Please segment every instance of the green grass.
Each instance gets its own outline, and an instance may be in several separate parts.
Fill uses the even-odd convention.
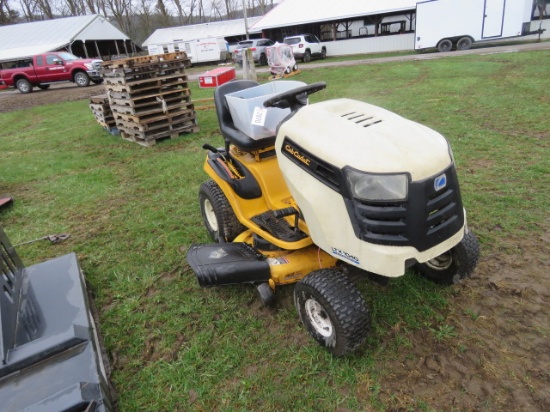
[[[292,288],[281,288],[275,310],[262,308],[251,286],[200,289],[185,261],[185,251],[191,243],[209,241],[199,214],[197,191],[204,179],[202,143],[222,145],[214,110],[197,112],[201,131],[146,148],[107,134],[95,121],[84,100],[0,114],[0,193],[14,196],[16,204],[0,213],[2,225],[14,244],[54,233],[71,233],[71,239],[57,246],[42,242],[19,247],[19,253],[27,265],[73,251],[77,253],[100,310],[100,324],[112,362],[114,383],[119,394],[121,411],[283,411],[388,410],[393,404],[379,398],[380,378],[390,373],[383,364],[411,346],[406,334],[394,333],[395,328],[404,331],[425,330],[443,343],[456,332],[446,318],[452,304],[453,292],[412,275],[392,280],[386,288],[366,282],[361,287],[372,311],[373,329],[365,349],[344,359],[335,359],[313,342],[301,326],[292,303]],[[549,51],[456,57],[436,60],[308,70],[294,78],[306,82],[327,81],[328,89],[311,97],[312,102],[344,96],[374,103],[438,130],[449,139],[453,148],[470,227],[479,235],[484,256],[503,246],[515,254],[513,240],[534,237],[547,225],[549,174]],[[193,99],[212,97],[212,90],[198,88],[194,82],[192,91]],[[427,400],[418,400],[410,410],[431,410]]]

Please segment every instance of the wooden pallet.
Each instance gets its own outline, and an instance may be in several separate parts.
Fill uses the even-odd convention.
[[[121,92],[126,93],[130,96],[134,96],[143,93],[150,93],[151,91],[167,89],[188,88],[187,76],[179,76],[169,77],[165,79],[158,79],[138,82],[131,84],[106,84],[105,87],[108,91],[115,92]]]
[[[102,67],[105,69],[128,68],[144,67],[154,65],[158,65],[168,61],[181,60],[189,67],[191,63],[185,52],[178,52],[174,53],[170,53],[155,55],[140,56],[116,60],[112,61],[104,62]]]
[[[178,89],[174,89],[160,90],[157,94],[151,91],[147,93],[118,92],[109,92],[110,99],[122,100],[126,100],[131,101],[135,103],[140,101],[153,99],[157,97],[160,97],[164,99],[179,96],[183,99],[190,96],[190,92],[188,88],[180,88]]]
[[[150,147],[154,145],[159,141],[166,139],[170,139],[178,137],[184,134],[195,133],[201,129],[193,122],[188,122],[187,124],[183,124],[176,127],[159,130],[149,133],[144,133],[131,130],[121,130],[120,134],[123,139],[136,143],[146,147]]]

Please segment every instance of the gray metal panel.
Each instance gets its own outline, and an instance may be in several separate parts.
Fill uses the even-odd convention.
[[[5,363],[8,351],[15,346],[17,314],[20,300],[21,280],[21,274],[24,268],[23,264],[7,236],[0,226],[0,319],[1,323],[0,334],[0,349],[1,363]]]
[[[112,411],[110,388],[106,368],[86,291],[86,285],[75,254],[69,254],[25,268],[5,234],[0,226],[0,260],[2,288],[11,287],[13,296],[20,295],[19,299],[12,298],[4,288],[0,297],[2,304],[0,318],[2,322],[2,361],[0,365],[0,403],[2,410],[19,411],[87,410],[92,411]]]

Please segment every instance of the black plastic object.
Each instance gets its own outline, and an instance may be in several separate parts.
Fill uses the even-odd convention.
[[[187,254],[187,261],[195,273],[200,286],[205,287],[233,284],[267,282],[270,278],[270,271],[269,266],[264,256],[260,254],[252,247],[245,243],[235,242],[233,243],[221,243],[192,245]]]
[[[1,327],[0,404],[3,411],[113,411],[107,373],[108,367],[101,354],[100,341],[92,316],[84,280],[75,254],[69,254],[26,268],[0,226],[0,309]]]
[[[296,242],[306,237],[307,235],[301,231],[295,230],[291,227],[285,219],[278,219],[272,210],[269,210],[261,214],[255,216],[251,218],[253,222],[276,238],[289,242]]]
[[[233,164],[242,175],[243,179],[235,179],[227,174],[227,167],[223,163],[223,156],[227,156],[227,152],[219,153],[210,152],[208,155],[208,163],[218,176],[230,185],[238,196],[244,199],[255,199],[262,196],[261,188],[252,173],[240,162],[236,159],[232,158]]]

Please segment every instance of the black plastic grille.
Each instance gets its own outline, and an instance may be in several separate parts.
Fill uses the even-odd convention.
[[[413,246],[421,251],[431,248],[456,233],[464,224],[463,210],[455,167],[451,166],[445,172],[447,179],[447,186],[437,191],[434,186],[434,177],[419,182],[409,183],[409,195],[406,201],[383,203],[365,202],[353,199],[352,205],[356,234],[361,239],[372,243],[399,246]]]

